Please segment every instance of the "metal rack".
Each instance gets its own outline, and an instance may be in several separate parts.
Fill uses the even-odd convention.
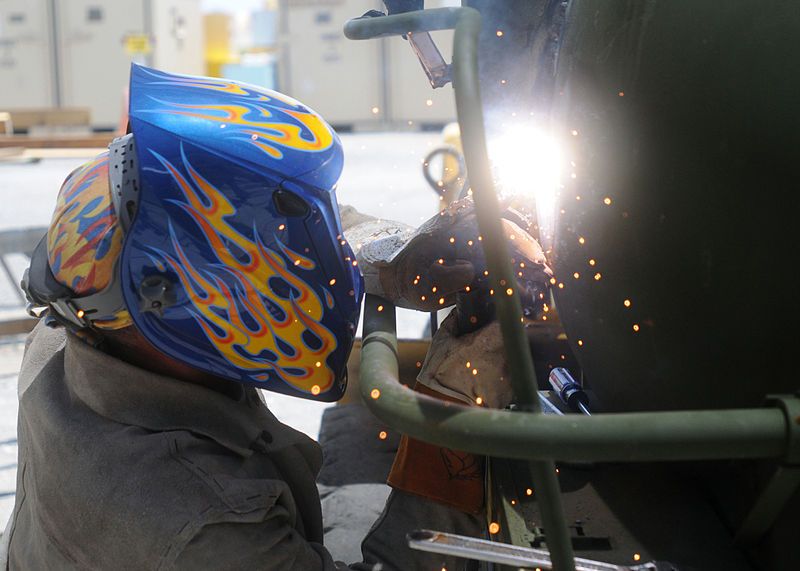
[[[800,399],[791,395],[772,398],[764,408],[750,409],[664,412],[554,416],[541,414],[535,371],[522,324],[522,313],[506,244],[503,238],[498,201],[491,178],[478,77],[478,37],[481,25],[480,13],[470,8],[444,8],[387,16],[352,19],[344,26],[347,38],[361,40],[413,32],[455,29],[452,71],[464,151],[489,270],[496,291],[509,293],[496,296],[497,315],[500,321],[508,366],[519,409],[515,411],[478,409],[447,403],[415,393],[399,383],[394,307],[385,300],[367,295],[361,358],[361,391],[365,402],[378,417],[392,427],[411,436],[435,444],[498,457],[529,459],[554,570],[576,569],[554,465],[555,460],[628,462],[760,458],[779,458],[788,468],[779,471],[752,509],[739,534],[740,538],[762,531],[776,505],[796,488],[800,461]]]

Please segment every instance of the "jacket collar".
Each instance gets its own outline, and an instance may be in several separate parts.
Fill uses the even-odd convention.
[[[254,450],[265,452],[276,452],[289,446],[300,445],[305,458],[318,456],[307,447],[318,448],[317,444],[305,435],[279,422],[267,408],[254,388],[246,387],[243,398],[238,401],[207,388],[147,371],[115,358],[92,347],[68,332],[65,350],[65,382],[79,399],[101,416],[123,424],[138,426],[154,431],[187,430],[210,438],[229,449],[243,456],[250,456]]]

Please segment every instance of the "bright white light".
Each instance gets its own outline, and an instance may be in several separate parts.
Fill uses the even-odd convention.
[[[531,125],[517,125],[505,129],[503,133],[489,140],[489,151],[499,195],[503,197],[515,197],[524,201],[529,198],[535,207],[539,224],[541,237],[545,243],[549,242],[554,230],[556,199],[560,182],[562,155],[557,141],[541,129]]]

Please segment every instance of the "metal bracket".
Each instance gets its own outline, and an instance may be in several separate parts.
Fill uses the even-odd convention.
[[[786,503],[800,487],[800,397],[791,395],[770,395],[765,404],[782,409],[786,417],[786,423],[788,434],[786,449],[782,465],[778,467],[763,490],[759,495],[736,535],[736,542],[743,544],[754,544],[769,531],[782,511]]]
[[[784,462],[787,466],[795,466],[800,467],[800,393],[793,395],[768,395],[766,405],[775,407],[781,409],[786,416],[786,424],[788,432],[788,437]]]
[[[495,563],[514,567],[550,569],[554,568],[548,550],[528,548],[442,532],[427,530],[418,530],[407,535],[410,548],[417,550]],[[661,571],[667,569],[675,570],[674,565],[655,562],[650,562],[633,566],[618,565],[582,558],[575,558],[575,571]]]

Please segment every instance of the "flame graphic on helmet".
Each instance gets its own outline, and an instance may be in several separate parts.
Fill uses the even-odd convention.
[[[70,288],[78,295],[88,295],[104,289],[111,281],[115,262],[122,244],[121,234],[118,230],[108,185],[108,154],[104,153],[78,169],[67,179],[61,189],[48,234],[48,252],[50,267],[58,281]]]
[[[315,395],[326,392],[334,384],[335,376],[325,359],[337,348],[336,336],[321,323],[325,310],[320,298],[310,286],[287,267],[287,260],[300,270],[314,270],[317,264],[279,242],[283,256],[265,246],[254,229],[251,240],[229,225],[226,219],[237,211],[221,192],[195,170],[183,154],[183,161],[189,180],[166,159],[151,151],[166,169],[179,187],[187,202],[172,201],[191,217],[219,263],[198,267],[192,263],[170,228],[175,256],[155,250],[177,274],[192,303],[190,311],[208,339],[225,359],[233,365],[249,372],[252,378],[261,381],[270,380],[270,371],[292,386]]]
[[[275,92],[226,81],[191,77],[172,77],[154,84],[177,85],[226,93],[234,99],[234,103],[223,105],[200,105],[161,101],[167,108],[153,111],[186,116],[220,123],[220,127],[228,130],[221,136],[246,140],[275,159],[284,158],[281,148],[309,152],[325,151],[332,146],[334,139],[332,131],[320,117],[292,99]]]

